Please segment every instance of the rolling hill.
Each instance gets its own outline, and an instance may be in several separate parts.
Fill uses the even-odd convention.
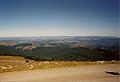
[[[13,38],[5,39],[5,37],[3,41],[3,39],[0,39],[0,55],[7,55],[18,56],[22,56],[26,58],[31,59],[38,61],[47,61],[45,60],[54,61],[52,60],[59,61],[88,61],[105,60],[119,60],[119,38],[115,37],[80,37],[76,36],[76,37],[71,36],[67,37],[68,36],[61,37],[63,36],[59,36],[55,37],[42,37],[20,38]],[[14,41],[14,43],[16,44],[12,45]]]

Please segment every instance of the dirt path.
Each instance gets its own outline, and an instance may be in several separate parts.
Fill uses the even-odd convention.
[[[77,67],[70,67],[62,68],[46,69],[32,70],[26,71],[16,72],[0,73],[0,82],[118,82],[120,81],[119,75],[113,75],[105,73],[105,71],[112,72],[119,72],[120,74],[120,65],[116,64],[110,64],[106,65],[84,65]]]

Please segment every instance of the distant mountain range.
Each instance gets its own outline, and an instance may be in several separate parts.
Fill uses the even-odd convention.
[[[76,48],[81,47],[93,49],[98,49],[113,50],[119,50],[119,44],[120,38],[118,37],[109,37],[105,36],[107,37],[99,36],[84,37],[78,36],[47,36],[45,37],[21,37],[5,38],[0,38],[0,45],[7,46],[15,46],[17,50],[18,49],[29,50],[39,47],[65,47]]]

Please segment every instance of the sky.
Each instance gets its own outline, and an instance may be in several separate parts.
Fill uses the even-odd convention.
[[[119,32],[119,0],[0,0],[0,37],[24,37],[43,36],[118,36]]]

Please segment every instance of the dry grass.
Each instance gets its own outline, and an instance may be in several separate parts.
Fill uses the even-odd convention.
[[[119,63],[119,61],[97,61],[93,62],[89,61],[82,61],[78,62],[74,61],[52,61],[50,62],[46,61],[40,62],[36,62],[32,60],[27,60],[30,62],[26,62],[26,59],[22,58],[24,57],[10,56],[0,56],[0,73],[4,72],[19,71],[29,70],[40,69],[52,68],[63,67],[75,66],[86,65],[101,64],[108,64]]]
[[[23,57],[13,56],[0,56],[0,60],[25,60]]]

